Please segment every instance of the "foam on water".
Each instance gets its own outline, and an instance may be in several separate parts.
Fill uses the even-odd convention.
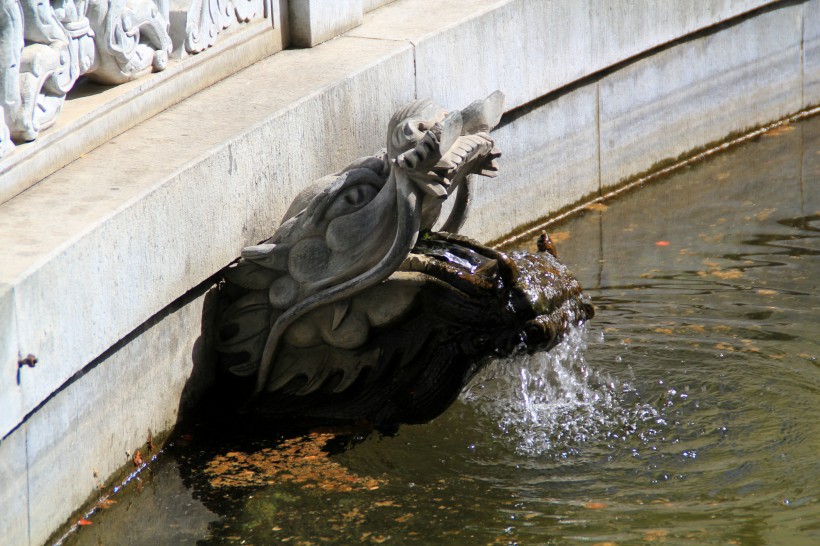
[[[567,456],[577,451],[584,442],[607,440],[617,441],[636,432],[640,424],[659,419],[659,411],[650,405],[641,402],[637,392],[629,384],[607,374],[597,372],[588,365],[584,357],[587,344],[588,326],[570,328],[561,343],[550,351],[518,355],[491,363],[472,382],[462,396],[462,400],[497,422],[500,434],[515,443],[515,448],[520,454]]]

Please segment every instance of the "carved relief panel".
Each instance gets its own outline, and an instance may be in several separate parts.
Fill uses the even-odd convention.
[[[121,84],[164,69],[174,48],[170,31],[169,0],[0,0],[0,158],[14,148],[14,143],[34,140],[39,133],[54,124],[67,94],[81,76],[106,85]],[[232,25],[270,16],[270,0],[193,0],[185,18],[185,38],[183,46],[188,53],[198,53],[214,44],[220,32]]]
[[[245,23],[255,19],[263,18],[269,18],[271,10],[269,0],[192,0],[187,16],[185,48],[188,53],[198,53],[215,44],[219,32],[238,23]]]

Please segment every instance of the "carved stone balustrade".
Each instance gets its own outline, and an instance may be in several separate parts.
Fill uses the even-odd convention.
[[[34,140],[41,132],[55,123],[66,97],[81,76],[102,84],[121,84],[144,76],[151,72],[164,70],[175,47],[171,38],[170,0],[0,0],[0,106],[3,114],[0,118],[0,157],[11,150],[16,143]],[[179,53],[198,53],[215,44],[218,34],[230,26],[261,18],[269,18],[272,10],[269,0],[192,0],[185,17],[184,40]]]
[[[161,0],[0,0],[0,203],[5,202],[115,136],[213,84],[290,45],[313,47],[361,23],[364,14],[393,0]]]

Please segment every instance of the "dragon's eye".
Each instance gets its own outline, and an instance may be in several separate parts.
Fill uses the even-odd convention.
[[[394,151],[398,153],[408,150],[414,146],[416,142],[422,138],[424,131],[419,129],[422,122],[415,120],[408,120],[395,127],[392,134],[391,139]]]
[[[358,207],[370,201],[375,194],[375,188],[367,184],[352,187],[346,190],[341,196],[346,203],[354,207]]]
[[[330,219],[354,212],[366,205],[378,194],[379,189],[368,183],[361,183],[346,188],[339,193],[326,212],[325,217]]]

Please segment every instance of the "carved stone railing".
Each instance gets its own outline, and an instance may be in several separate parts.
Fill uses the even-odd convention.
[[[271,0],[192,0],[187,16],[185,50],[189,53],[198,53],[214,45],[219,33],[237,22],[244,23],[263,17],[268,18],[271,13]]]
[[[185,38],[179,49],[181,55],[198,53],[214,45],[220,32],[234,25],[272,16],[271,0],[192,0],[178,31],[172,33],[169,0],[0,0],[0,158],[9,153],[17,143],[34,140],[41,132],[55,123],[67,95],[81,77],[104,84],[121,84],[166,68],[174,48],[171,35],[181,35]]]

